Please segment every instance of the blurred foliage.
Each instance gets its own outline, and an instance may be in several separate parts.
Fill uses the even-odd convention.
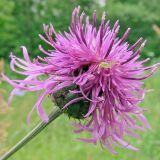
[[[0,116],[1,118],[8,113],[11,109],[12,108],[9,108],[7,103],[4,99],[4,94],[6,94],[6,92],[3,88],[2,90],[1,84],[2,85],[1,83],[2,79],[1,74],[4,69],[4,61],[2,60],[0,60]],[[1,144],[2,142],[4,143],[6,141],[8,134],[7,130],[10,125],[8,122],[4,121],[1,120],[0,123],[0,140]],[[0,145],[0,154],[2,154],[7,151],[7,147],[6,149],[3,145]]]
[[[16,24],[14,22],[15,17],[13,16],[14,4],[12,1],[8,0],[9,1],[3,0],[1,0],[0,3],[0,10],[1,8],[0,15],[0,37],[1,35],[0,44],[0,57],[8,57],[9,48],[10,49],[15,48],[16,34],[17,36],[16,30],[17,32]]]
[[[34,57],[40,53],[38,50],[38,44],[43,43],[38,36],[39,33],[43,33],[42,26],[43,23],[47,24],[52,23],[57,31],[61,31],[68,30],[68,26],[70,23],[71,13],[75,6],[81,5],[81,9],[91,16],[94,9],[96,9],[98,14],[99,22],[101,19],[101,15],[103,11],[107,12],[112,24],[116,19],[120,19],[121,28],[120,35],[129,27],[133,28],[129,38],[129,42],[133,43],[141,36],[148,40],[148,44],[143,51],[143,57],[148,56],[152,57],[155,56],[157,57],[160,56],[160,39],[157,28],[160,28],[160,9],[158,0],[152,0],[152,2],[145,0],[91,0],[60,0],[26,0],[0,0],[0,7],[1,8],[0,15],[0,22],[1,26],[0,31],[1,38],[0,43],[0,57],[8,59],[9,54],[12,50],[16,54],[20,55],[20,46],[25,45]]]
[[[3,79],[1,75],[1,74],[4,70],[4,60],[2,59],[0,59],[0,115],[3,114],[7,113],[10,109],[8,106],[7,102],[4,100],[4,96],[3,95],[7,92],[5,90],[1,88],[2,83]],[[0,128],[3,128],[1,126],[1,122],[0,124]],[[0,129],[0,133],[1,135],[1,131]]]
[[[2,80],[2,75],[1,74],[4,70],[4,60],[2,59],[0,59],[0,84]]]

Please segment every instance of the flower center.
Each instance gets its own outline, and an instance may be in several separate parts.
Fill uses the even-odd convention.
[[[108,68],[110,68],[114,65],[112,63],[102,62],[99,64],[99,67],[107,69]]]

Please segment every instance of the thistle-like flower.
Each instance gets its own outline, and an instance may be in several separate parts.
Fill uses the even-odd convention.
[[[91,133],[91,139],[81,138],[79,139],[83,141],[95,144],[98,142],[107,147],[111,152],[116,153],[113,148],[114,143],[132,150],[138,150],[123,139],[126,134],[137,139],[139,137],[134,130],[144,130],[150,126],[143,114],[144,109],[140,108],[139,104],[144,98],[146,91],[143,87],[143,80],[151,76],[156,69],[157,65],[147,67],[143,65],[150,59],[139,60],[140,55],[139,54],[147,41],[142,42],[142,37],[136,43],[130,46],[126,40],[130,31],[129,27],[120,39],[117,35],[120,27],[117,20],[112,28],[110,28],[109,21],[105,22],[105,13],[103,14],[100,26],[97,26],[96,17],[96,10],[93,14],[93,23],[91,24],[88,16],[86,19],[86,23],[83,22],[84,12],[80,15],[80,11],[79,7],[74,9],[72,16],[71,25],[68,32],[61,33],[57,33],[52,25],[48,26],[44,25],[45,36],[40,35],[40,38],[54,49],[46,51],[40,45],[39,49],[45,54],[45,57],[38,57],[32,61],[30,59],[27,51],[25,47],[22,47],[23,51],[24,59],[21,59],[11,54],[11,69],[18,73],[26,76],[26,78],[22,80],[11,80],[3,74],[4,79],[11,84],[15,88],[11,94],[11,98],[18,89],[32,91],[42,91],[34,107],[43,121],[48,121],[48,117],[45,112],[42,106],[42,101],[46,95],[52,95],[56,102],[60,98],[62,102],[61,106],[66,112],[71,108],[74,113],[74,108],[79,105],[80,115],[75,116],[73,117],[84,119],[74,125],[78,128],[74,131],[78,133],[86,131]],[[39,79],[42,75],[46,75],[44,80]],[[71,95],[70,98],[65,101],[66,95]]]

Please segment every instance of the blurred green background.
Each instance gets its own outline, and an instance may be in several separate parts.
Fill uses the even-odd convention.
[[[121,27],[119,35],[120,37],[129,26],[133,29],[128,39],[129,43],[134,43],[141,36],[149,41],[141,54],[141,58],[149,57],[152,59],[151,63],[160,60],[160,9],[159,0],[91,0],[20,0],[0,0],[0,58],[3,58],[5,63],[4,72],[12,78],[17,76],[9,70],[9,56],[10,52],[13,52],[20,57],[22,56],[20,46],[23,45],[27,47],[30,54],[33,58],[41,54],[38,49],[39,44],[43,43],[38,36],[39,33],[43,33],[42,25],[43,23],[47,24],[52,23],[55,27],[56,31],[61,31],[68,30],[68,26],[70,23],[71,14],[74,7],[80,5],[82,10],[84,10],[92,19],[92,15],[93,10],[97,9],[98,18],[100,23],[102,11],[106,11],[110,20],[112,25],[119,18]],[[99,145],[95,146],[76,141],[79,136],[74,134],[73,135],[71,122],[75,120],[69,120],[67,116],[64,115],[60,117],[31,142],[13,156],[11,160],[76,160],[128,160],[160,160],[160,103],[159,99],[160,95],[160,72],[157,72],[153,77],[148,79],[145,87],[154,89],[154,91],[147,94],[145,101],[141,105],[144,107],[149,109],[149,111],[145,113],[151,125],[152,129],[145,133],[140,133],[142,136],[142,140],[130,140],[134,145],[140,148],[139,152],[134,152],[123,149],[117,149],[120,153],[117,155],[113,155],[106,149],[101,149]],[[40,120],[35,112],[32,116],[31,126],[27,126],[26,119],[27,115],[36,101],[36,94],[28,93],[24,96],[20,97],[15,97],[10,109],[5,108],[5,100],[7,100],[12,87],[3,82],[0,85],[0,110],[4,107],[5,111],[0,112],[0,153],[1,155],[28,133]],[[52,109],[52,105],[49,99],[45,100],[44,105],[49,114]]]

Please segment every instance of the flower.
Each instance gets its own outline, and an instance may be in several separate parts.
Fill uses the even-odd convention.
[[[143,131],[150,126],[149,125],[144,115],[143,116],[144,109],[139,107],[139,103],[143,100],[147,90],[143,86],[143,81],[154,73],[158,64],[147,67],[143,65],[150,59],[139,60],[141,51],[145,45],[146,41],[142,42],[142,37],[136,43],[130,46],[126,40],[130,31],[129,27],[120,39],[117,35],[120,27],[117,20],[112,28],[110,28],[109,21],[105,22],[105,13],[103,13],[101,23],[99,27],[97,27],[96,16],[96,10],[93,14],[93,24],[91,24],[88,16],[86,19],[86,23],[83,23],[84,11],[80,16],[80,7],[74,9],[72,16],[71,25],[68,32],[60,33],[62,32],[57,33],[52,25],[44,25],[45,37],[41,35],[39,37],[54,49],[46,51],[40,45],[39,49],[45,54],[45,57],[38,57],[32,61],[30,59],[27,51],[25,47],[22,47],[24,59],[21,59],[11,54],[11,69],[19,74],[27,76],[22,80],[10,80],[7,76],[3,75],[6,81],[12,85],[15,89],[11,93],[12,98],[17,89],[41,92],[41,93],[33,109],[37,108],[37,112],[43,121],[47,122],[48,118],[42,106],[43,99],[47,95],[57,96],[56,93],[68,87],[69,87],[68,92],[75,96],[64,104],[63,110],[75,107],[74,103],[79,105],[81,101],[86,101],[88,105],[87,111],[83,112],[83,120],[74,125],[77,127],[75,133],[79,133],[85,131],[91,133],[91,139],[81,138],[79,139],[83,141],[95,144],[98,142],[107,147],[111,152],[116,153],[113,148],[113,144],[119,144],[119,145],[132,150],[139,150],[124,140],[126,134],[127,135],[138,139],[139,137],[135,130],[139,130]],[[87,106],[85,105],[80,105],[80,110]],[[40,77],[45,74],[45,79],[41,80]],[[52,38],[54,33],[55,39]],[[139,45],[141,46],[137,49],[136,49]]]

